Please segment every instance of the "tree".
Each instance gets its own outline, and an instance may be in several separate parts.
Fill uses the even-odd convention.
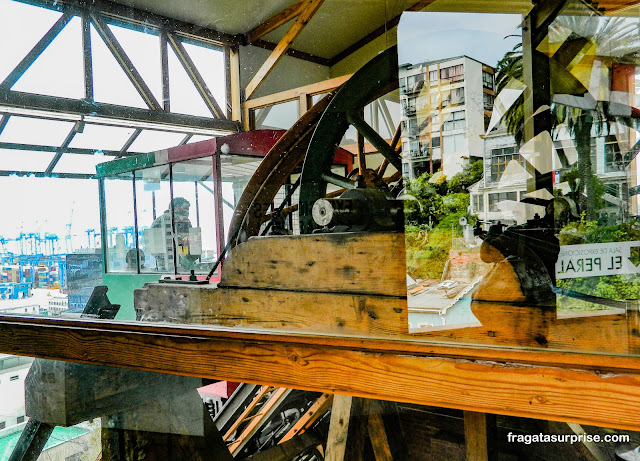
[[[588,92],[582,96],[582,106],[569,106],[569,99],[564,100],[565,104],[553,103],[551,107],[555,136],[560,126],[566,126],[574,139],[578,157],[577,167],[579,179],[576,192],[579,208],[586,213],[587,220],[595,220],[597,211],[596,188],[597,183],[593,173],[591,158],[591,145],[592,133],[596,135],[609,134],[612,124],[619,123],[629,127],[635,127],[639,124],[627,114],[612,112],[610,103],[606,98],[594,97]],[[562,46],[579,48],[581,52],[595,48],[593,63],[597,62],[609,71],[604,93],[611,91],[611,77],[613,66],[618,63],[637,63],[640,45],[637,32],[637,23],[618,17],[566,16],[559,16],[549,28],[570,33]],[[496,82],[498,93],[507,88],[512,80],[523,81],[523,58],[521,45],[517,45],[502,58],[497,65]],[[513,134],[518,145],[522,144],[524,131],[524,94],[504,113],[503,121],[508,131]],[[557,75],[552,75],[551,87],[553,92],[555,78],[563,88],[582,85],[570,73],[556,65]],[[576,80],[570,83],[571,77]]]

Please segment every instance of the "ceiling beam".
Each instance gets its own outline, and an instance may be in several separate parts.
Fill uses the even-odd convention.
[[[181,36],[206,41],[212,44],[240,44],[244,41],[242,36],[223,33],[207,27],[192,24],[163,16],[106,0],[15,0],[20,2],[63,12],[70,7],[83,11],[99,12],[109,19],[122,21],[142,27],[152,27],[158,29],[164,29],[177,33]]]
[[[299,16],[304,9],[307,3],[305,0],[299,0],[299,1],[278,13],[263,23],[262,23],[256,27],[247,34],[247,40],[249,44],[254,44],[254,42],[293,19]]]
[[[71,179],[94,179],[94,174],[72,173],[52,173],[48,175],[44,172],[20,171],[14,171],[0,170],[0,177],[8,177],[12,176],[25,177],[48,178]]]
[[[330,59],[311,54],[306,52],[300,51],[291,47],[286,50],[285,55],[300,59],[322,65],[329,66],[331,61]],[[255,41],[252,45],[272,51],[276,48],[277,44],[260,39]]]
[[[60,146],[43,145],[37,145],[21,143],[0,142],[0,149],[24,151],[47,152],[57,152],[60,148]],[[110,156],[120,156],[125,155],[129,156],[133,155],[142,154],[143,152],[128,153],[115,150],[96,149],[80,148],[68,147],[63,151],[66,153],[80,155],[95,155],[99,152],[101,155]]]
[[[263,64],[245,89],[245,98],[249,99],[255,92],[282,57],[291,44],[299,35],[307,24],[323,3],[324,0],[305,0],[305,6],[303,11],[298,15],[296,20],[291,27],[283,37],[271,54]]]
[[[215,120],[211,118],[173,113],[168,113],[162,110],[155,111],[148,109],[123,106],[43,95],[4,90],[0,90],[0,113],[28,116],[58,120],[79,121],[83,119],[88,123],[177,132],[191,132],[195,134],[216,135],[238,131],[238,123],[227,120]]]
[[[389,30],[398,25],[401,17],[401,13],[375,30],[342,51],[329,60],[329,65],[332,66],[336,64],[356,51],[369,43]],[[436,0],[421,0],[405,10],[406,11],[421,11]]]

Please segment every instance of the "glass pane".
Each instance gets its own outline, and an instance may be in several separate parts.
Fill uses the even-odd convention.
[[[0,0],[0,9],[3,13],[0,17],[0,42],[6,44],[11,43],[11,46],[0,46],[0,60],[3,64],[0,68],[0,81],[4,80],[8,75],[20,62],[41,38],[62,15],[61,13],[44,8],[30,5],[12,0]]]
[[[13,90],[77,99],[84,97],[84,84],[81,33],[81,19],[75,16],[65,27],[54,40],[18,81],[14,86]]]
[[[144,101],[95,29],[91,24],[91,37],[93,74],[94,82],[94,99],[97,101],[125,106],[144,108],[148,108]]]
[[[55,154],[47,152],[25,151],[4,149],[0,149],[0,170],[9,171],[18,171],[41,172],[45,171]]]
[[[109,27],[144,81],[159,102],[163,101],[162,100],[161,64],[159,40],[158,36],[155,30],[146,28],[144,32],[110,24]]]
[[[212,117],[212,113],[208,109],[188,75],[181,64],[172,48],[169,47],[168,55],[169,69],[170,101],[170,107],[172,112],[208,117]]]
[[[288,129],[299,119],[299,102],[295,100],[290,101],[261,108],[255,109],[254,114],[254,123],[255,129]]]
[[[192,44],[193,43],[184,43],[185,48],[218,104],[224,111],[226,107],[226,75],[224,65],[224,56],[221,50]]]
[[[0,140],[4,142],[39,145],[60,147],[75,124],[70,122],[59,121],[15,116],[11,116],[5,128],[0,135]]]
[[[123,174],[113,179],[104,180],[105,196],[106,233],[103,237],[106,243],[106,266],[108,272],[137,272],[135,257],[135,224],[133,198],[133,176],[129,174]]]
[[[415,333],[459,325],[480,325],[474,296],[492,268],[483,252],[482,241],[472,230],[479,217],[469,212],[471,203],[469,191],[482,185],[484,148],[496,142],[488,137],[483,141],[486,129],[484,100],[493,90],[487,88],[485,74],[492,75],[498,63],[520,40],[516,35],[522,19],[520,15],[505,15],[426,12],[422,13],[404,13],[398,31],[399,75],[403,125],[402,140],[405,169],[406,191],[414,200],[405,201],[405,234],[407,257],[407,284],[409,315],[409,331]],[[482,198],[489,206],[477,214],[486,215],[499,207],[517,203],[519,185],[513,192],[505,191],[476,199],[476,207]],[[416,45],[428,42],[438,45],[427,48]]]
[[[184,139],[184,134],[159,131],[144,130],[136,139],[129,149],[130,152],[140,152],[144,153],[151,152],[176,146]]]
[[[61,156],[53,171],[56,173],[70,173],[95,174],[97,164],[106,162],[114,159],[116,157],[101,155],[70,154],[66,153]]]
[[[173,257],[174,253],[171,224],[170,198],[170,188],[169,165],[140,170],[135,173],[136,179],[136,198],[138,225],[140,238],[140,272],[153,272],[174,273],[174,264]]]
[[[75,135],[69,147],[78,148],[82,148],[100,150],[109,150],[120,151],[135,130],[132,128],[124,128],[100,125],[86,124],[82,132]]]
[[[227,240],[234,230],[229,228],[233,211],[247,183],[257,168],[260,163],[261,159],[253,157],[248,157],[236,155],[221,155],[220,158],[221,163],[222,191],[225,236]]]
[[[174,223],[176,231],[176,249],[178,273],[188,274],[190,270],[194,270],[196,274],[208,274],[218,255],[218,230],[216,222],[216,206],[212,156],[199,159],[172,164],[174,216]]]

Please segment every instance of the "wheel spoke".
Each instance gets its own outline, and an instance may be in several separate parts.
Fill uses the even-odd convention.
[[[356,183],[344,177],[337,175],[334,173],[328,172],[330,173],[323,173],[320,178],[324,181],[345,189],[356,189]]]
[[[398,171],[402,170],[401,160],[394,148],[393,148],[370,126],[366,122],[363,118],[356,114],[352,113],[347,113],[347,121],[351,124],[381,153]]]

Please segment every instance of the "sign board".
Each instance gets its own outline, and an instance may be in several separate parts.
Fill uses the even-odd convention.
[[[632,248],[640,248],[640,241],[622,241],[624,242],[601,243],[561,246],[556,265],[556,279],[562,279],[640,273],[640,266],[636,266],[630,259]]]

